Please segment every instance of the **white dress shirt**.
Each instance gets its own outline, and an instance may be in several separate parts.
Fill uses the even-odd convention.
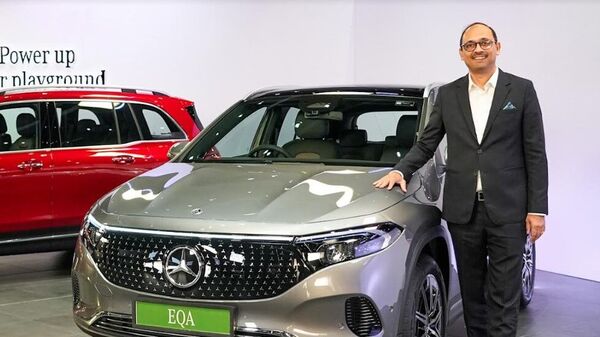
[[[480,87],[474,83],[470,75],[468,76],[469,82],[469,86],[468,88],[470,105],[477,138],[479,145],[481,143],[485,129],[487,123],[498,78],[498,67],[487,82],[481,87]],[[478,192],[482,191],[482,185],[480,172],[478,170],[476,191]]]

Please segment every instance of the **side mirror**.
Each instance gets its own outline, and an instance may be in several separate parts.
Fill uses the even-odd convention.
[[[172,145],[167,154],[167,156],[169,160],[174,158],[179,154],[182,152],[189,142],[187,141],[183,141],[185,142],[179,142]]]

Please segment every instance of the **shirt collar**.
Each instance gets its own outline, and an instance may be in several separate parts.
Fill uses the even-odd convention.
[[[491,87],[491,88],[495,88],[496,87],[499,73],[498,67],[497,66],[493,74],[488,81],[484,84],[483,89],[484,90],[486,90]],[[469,82],[469,91],[470,91],[476,88],[480,88],[473,82],[471,75],[469,74],[468,78]]]

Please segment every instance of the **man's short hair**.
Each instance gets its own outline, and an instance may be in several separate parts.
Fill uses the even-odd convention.
[[[496,32],[495,31],[493,28],[486,24],[481,22],[474,22],[465,27],[461,34],[459,42],[459,46],[462,48],[463,41],[463,37],[466,31],[470,28],[476,25],[482,25],[486,27],[491,30],[494,39],[494,43],[498,41]]]

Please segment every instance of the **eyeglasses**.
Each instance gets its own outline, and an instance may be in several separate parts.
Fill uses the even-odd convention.
[[[496,41],[485,39],[484,39],[477,42],[473,41],[469,41],[463,44],[461,47],[464,51],[471,52],[473,52],[476,48],[478,44],[482,49],[486,50],[492,47],[496,42]]]

